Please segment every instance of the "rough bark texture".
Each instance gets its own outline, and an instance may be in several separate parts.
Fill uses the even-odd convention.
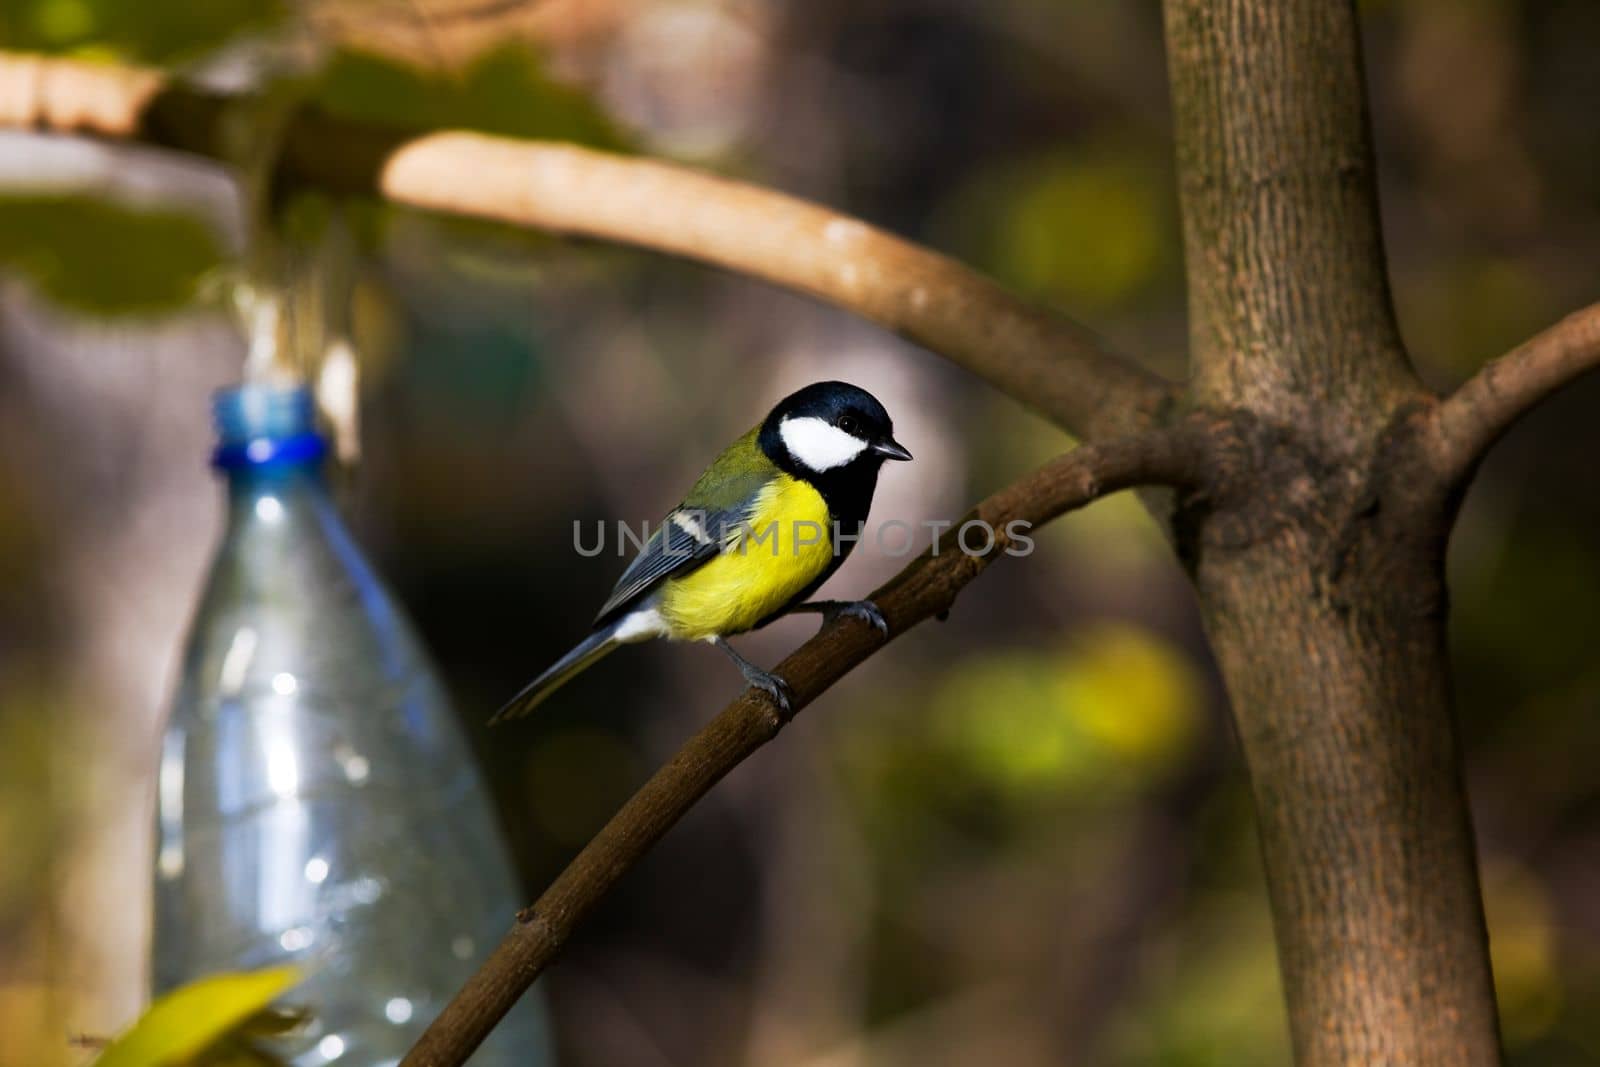
[[[1417,388],[1401,345],[1388,292],[1354,12],[1344,0],[1169,0],[1166,19],[1186,246],[1195,402],[1268,411],[1348,435],[1372,430],[1399,397]]]
[[[1349,0],[1167,0],[1166,19],[1176,118],[1191,316],[1194,405],[1241,414],[1223,493],[1186,503],[1179,516],[1180,546],[1197,584],[1204,620],[1227,685],[1254,791],[1297,1061],[1302,1064],[1492,1064],[1499,1060],[1496,1017],[1472,836],[1453,721],[1444,635],[1443,555],[1452,499],[1431,486],[1418,439],[1434,404],[1411,372],[1396,329],[1385,276],[1355,12]]]

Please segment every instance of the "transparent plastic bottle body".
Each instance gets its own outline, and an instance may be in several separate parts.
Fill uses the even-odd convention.
[[[310,976],[288,999],[311,1008],[316,1022],[285,1047],[295,1065],[382,1065],[397,1061],[503,934],[520,901],[485,789],[449,705],[412,630],[344,527],[320,473],[320,447],[304,392],[252,389],[218,396],[219,464],[228,474],[229,521],[192,628],[175,705],[163,738],[158,772],[153,985],[157,993],[202,975],[293,960],[307,964]],[[550,1062],[542,1018],[535,1003],[524,1003],[496,1030],[471,1063],[533,1067]]]

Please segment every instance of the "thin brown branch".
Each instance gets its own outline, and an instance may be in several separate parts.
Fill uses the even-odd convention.
[[[1553,393],[1600,364],[1600,302],[1573,313],[1500,358],[1490,362],[1439,404],[1433,415],[1433,448],[1436,465],[1450,485],[1460,485],[1487,451],[1517,419]]]
[[[1168,413],[1174,393],[1170,384],[1114,354],[1088,330],[1053,312],[1028,303],[956,261],[857,220],[797,198],[667,164],[557,144],[453,131],[420,134],[345,121],[308,111],[293,119],[284,135],[281,166],[288,179],[347,194],[379,195],[397,204],[629,244],[699,261],[801,291],[870,319],[959,364],[1082,438],[1109,438],[1155,425]],[[0,53],[0,125],[136,141],[226,160],[238,122],[224,120],[250,102],[229,101],[144,71]]]
[[[768,699],[748,692],[730,704],[645,783],[519,919],[488,960],[436,1018],[401,1067],[444,1067],[462,1064],[557,954],[587,913],[692,806],[739,763],[776,736],[786,722]],[[1116,490],[1139,485],[1190,486],[1201,479],[1212,431],[1199,421],[1187,421],[1172,428],[1081,447],[981,502],[964,521],[981,520],[1001,536],[992,551],[982,557],[965,554],[957,546],[958,523],[940,542],[871,596],[890,625],[887,637],[851,620],[828,624],[777,668],[792,688],[796,713],[869,656],[917,623],[948,611],[961,590],[1008,547],[1007,526],[1016,519],[1038,525]]]

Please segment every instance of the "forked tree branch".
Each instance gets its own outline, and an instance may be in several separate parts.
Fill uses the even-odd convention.
[[[1489,1067],[1500,1063],[1493,983],[1441,621],[1446,597],[1439,550],[1450,517],[1427,506],[1431,488],[1411,484],[1399,454],[1416,417],[1437,406],[1415,375],[1395,320],[1385,259],[1357,0],[1164,0],[1191,325],[1193,404],[1239,411],[1255,430],[1228,487],[1179,523],[1205,628],[1228,694],[1250,782],[1296,1063],[1304,1067],[1388,1063]]]
[[[279,165],[284,178],[341,193],[381,196],[397,204],[629,244],[699,261],[801,291],[870,319],[963,366],[1082,438],[1109,438],[1155,425],[1170,411],[1174,390],[1168,383],[1120,357],[1079,324],[1019,298],[954,260],[862,222],[796,198],[667,164],[552,143],[452,131],[429,133],[381,128],[305,110],[291,119],[283,133]],[[0,126],[80,134],[147,143],[224,160],[237,159],[238,119],[251,103],[210,94],[146,70],[0,53]]]
[[[776,736],[786,722],[766,697],[751,691],[732,702],[645,783],[561,873],[532,907],[525,909],[492,955],[435,1019],[402,1063],[402,1067],[453,1067],[463,1063],[554,958],[588,912],[691,807],[739,763]],[[1206,474],[1213,428],[1193,417],[1170,428],[1078,448],[980,503],[963,521],[982,520],[998,535],[996,546],[984,556],[966,555],[956,544],[960,523],[872,596],[890,626],[886,637],[860,622],[840,620],[827,625],[776,668],[793,689],[793,711],[798,712],[870,655],[917,623],[948,611],[959,592],[1007,547],[1006,526],[1016,519],[1039,525],[1116,490],[1142,485],[1197,487]]]
[[[1600,302],[1573,313],[1505,355],[1489,363],[1439,404],[1433,415],[1433,458],[1442,478],[1451,486],[1462,484],[1487,451],[1516,420],[1548,396],[1600,364]]]

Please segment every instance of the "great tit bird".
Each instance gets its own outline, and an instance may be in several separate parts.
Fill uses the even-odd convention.
[[[888,625],[871,601],[806,601],[848,556],[867,517],[881,465],[887,460],[911,460],[911,453],[894,440],[891,418],[878,400],[857,386],[831,380],[810,385],[783,399],[763,421],[719,455],[645,543],[599,611],[591,634],[532,682],[492,718],[492,723],[527,714],[572,678],[621,645],[656,638],[710,641],[730,656],[749,684],[766,692],[787,712],[790,698],[784,681],[743,658],[725,640],[795,611],[858,617],[886,633]]]

